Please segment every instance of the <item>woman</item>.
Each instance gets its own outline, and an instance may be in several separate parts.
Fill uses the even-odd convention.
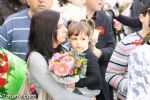
[[[60,52],[62,48],[62,45],[61,45],[65,40],[67,34],[67,30],[64,26],[61,19],[60,18],[60,14],[54,11],[44,10],[46,11],[39,12],[32,16],[30,31],[29,40],[29,51],[27,57],[28,65],[28,69],[29,75],[31,80],[35,86],[35,87],[36,90],[38,94],[41,88],[45,90],[48,94],[50,96],[55,100],[93,100],[93,98],[90,98],[72,93],[64,88],[63,86],[56,82],[53,78],[48,72],[48,62],[47,64],[48,59],[52,57],[53,53],[58,52]]]

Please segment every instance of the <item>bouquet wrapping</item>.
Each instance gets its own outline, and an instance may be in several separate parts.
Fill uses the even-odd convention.
[[[85,77],[87,66],[87,59],[85,58],[85,54],[83,53],[84,54],[79,54],[77,53],[79,52],[71,50],[73,51],[62,53],[64,54],[60,53],[55,53],[49,61],[49,69],[48,69],[51,74],[56,81],[60,83],[64,84],[65,88],[70,91],[72,91],[78,94],[80,94],[91,97],[94,97],[100,93],[100,90],[90,90],[86,87],[80,88],[76,87],[75,89],[71,88],[69,88],[65,85],[72,83],[75,83],[79,81],[81,78],[85,78],[86,76]]]
[[[55,53],[49,61],[49,67],[48,69],[49,71],[56,81],[64,84],[68,84],[78,82],[80,78],[84,78],[86,73],[87,63],[87,59],[85,58],[85,54],[81,54],[79,55],[77,51],[69,51],[71,52],[59,53]]]
[[[15,100],[15,97],[9,98],[5,96],[9,96],[8,95],[10,96],[17,95],[24,79],[26,70],[26,62],[22,59],[13,54],[7,50],[3,49],[5,48],[0,47],[0,100]]]

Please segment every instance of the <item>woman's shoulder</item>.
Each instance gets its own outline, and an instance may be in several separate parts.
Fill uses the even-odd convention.
[[[33,62],[31,63],[35,62],[39,62],[38,63],[45,61],[43,62],[46,62],[45,58],[41,55],[43,54],[40,54],[40,53],[36,51],[32,51],[29,56],[28,58],[28,62]]]
[[[32,51],[29,56],[29,58],[33,58],[36,57],[34,58],[38,57],[42,57],[42,55],[38,52],[36,51]]]

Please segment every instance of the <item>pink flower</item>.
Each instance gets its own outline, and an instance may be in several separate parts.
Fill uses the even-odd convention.
[[[70,54],[70,52],[66,52],[62,55],[65,56],[69,56]]]
[[[50,60],[49,64],[49,68],[47,68],[51,71],[52,71],[58,67],[59,67],[61,63],[60,62],[56,60],[57,61],[53,60]]]
[[[75,60],[72,56],[66,56],[62,58],[61,61],[61,62],[66,64],[69,68],[72,68],[74,66]]]
[[[62,64],[58,67],[55,67],[54,71],[55,75],[60,76],[64,76],[69,75],[70,68],[64,63],[60,63]]]
[[[53,54],[53,55],[52,59],[59,60],[61,56],[61,54],[60,53],[57,53]]]
[[[81,64],[76,64],[76,67],[79,68],[81,67]]]
[[[72,69],[71,71],[70,69],[69,74],[69,75],[73,75],[74,74]]]

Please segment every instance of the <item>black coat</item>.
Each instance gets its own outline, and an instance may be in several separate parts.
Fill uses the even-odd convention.
[[[87,50],[82,53],[85,53],[86,54],[85,57],[88,61],[87,62],[87,67],[86,78],[83,78],[79,80],[80,81],[76,83],[75,86],[78,87],[87,87],[88,89],[95,90],[101,90],[102,84],[102,80],[100,72],[98,63],[98,59],[90,49],[87,49]]]
[[[8,16],[21,10],[24,9],[23,7],[25,6],[23,5],[18,1],[20,0],[0,0],[0,25],[2,25],[4,21]],[[28,7],[25,7],[25,9],[26,8]]]
[[[99,67],[101,72],[102,80],[102,89],[101,93],[97,98],[97,100],[110,100],[111,97],[112,99],[112,88],[110,92],[109,88],[110,90],[109,85],[110,84],[106,83],[105,78],[105,74],[107,66],[108,63],[114,49],[116,44],[115,37],[114,39],[112,28],[112,23],[108,17],[105,13],[106,12],[101,11],[97,11],[92,18],[95,22],[96,26],[96,29],[101,30],[100,34],[98,38],[98,44],[97,42],[96,47],[102,51],[103,53],[101,57],[99,59]]]
[[[142,28],[142,24],[139,18],[140,17],[130,17],[122,15],[118,15],[120,16],[116,17],[117,20],[123,24],[130,27],[134,28],[138,28],[140,30]]]

